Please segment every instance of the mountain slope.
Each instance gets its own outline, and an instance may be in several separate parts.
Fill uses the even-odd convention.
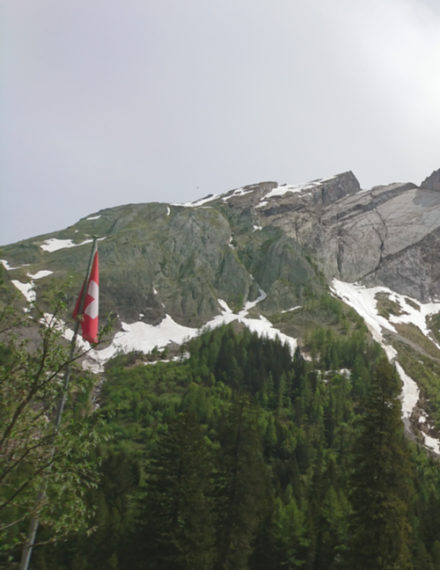
[[[119,349],[148,351],[196,335],[201,327],[237,320],[260,333],[287,335],[307,351],[306,333],[318,325],[333,326],[327,293],[329,287],[364,318],[374,338],[383,345],[390,359],[399,364],[404,385],[405,418],[413,423],[414,429],[425,431],[424,442],[437,435],[440,427],[439,349],[440,273],[440,171],[436,171],[419,186],[409,183],[398,183],[363,191],[352,172],[298,186],[265,182],[244,187],[216,196],[209,196],[191,204],[132,204],[95,212],[61,232],[39,236],[3,248],[1,254],[8,278],[29,300],[51,281],[59,281],[71,274],[70,294],[73,299],[80,285],[92,236],[98,236],[101,266],[101,314],[117,314],[118,329],[112,346],[95,352],[94,359],[101,364]],[[358,282],[358,289],[344,286],[340,284]],[[407,377],[417,379],[416,389]],[[431,441],[431,448],[438,450],[436,441]]]

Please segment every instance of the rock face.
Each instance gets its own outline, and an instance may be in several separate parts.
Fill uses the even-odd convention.
[[[318,187],[310,194],[285,194],[278,206],[268,205],[261,209],[267,223],[281,227],[286,234],[295,238],[316,260],[328,279],[336,277],[344,281],[386,285],[400,293],[410,295],[424,301],[440,297],[440,257],[437,252],[440,238],[440,193],[433,188],[436,179],[431,176],[430,188],[418,188],[413,184],[394,184],[374,188],[369,191],[353,191],[354,184],[347,175],[342,175],[342,180],[336,177],[340,190],[333,199],[317,201]],[[325,182],[318,185],[325,196]]]
[[[411,183],[397,183],[362,191],[352,171],[324,180],[316,180],[301,186],[279,185],[275,182],[264,182],[231,191],[219,196],[211,196],[190,205],[145,204],[129,205],[103,210],[56,234],[41,236],[3,248],[2,257],[15,267],[28,263],[31,274],[40,269],[53,271],[57,279],[73,274],[72,296],[77,292],[89,246],[82,243],[94,235],[104,238],[100,243],[102,289],[101,306],[103,312],[115,312],[125,321],[141,320],[155,325],[168,313],[179,323],[194,327],[201,326],[221,310],[221,299],[235,311],[265,292],[267,296],[258,306],[267,314],[283,311],[302,303],[312,291],[319,293],[334,276],[343,281],[386,285],[397,292],[425,301],[440,298],[440,170],[436,170],[418,187]],[[49,251],[41,246],[53,239],[71,241],[78,246]],[[19,269],[13,279],[26,278],[26,270]]]
[[[429,190],[440,191],[440,169],[439,169],[435,171],[429,176],[421,183],[421,188],[424,188]]]

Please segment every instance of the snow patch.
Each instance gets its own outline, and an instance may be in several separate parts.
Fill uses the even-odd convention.
[[[325,179],[318,179],[308,182],[304,184],[285,184],[278,186],[267,193],[256,207],[262,207],[267,204],[267,200],[274,197],[279,197],[284,195],[288,193],[302,193],[310,191],[324,183],[332,180],[336,178],[336,175]]]
[[[22,293],[28,302],[34,302],[36,299],[36,294],[34,290],[34,283],[32,282],[28,283],[24,283],[17,280],[12,280],[13,285]]]
[[[302,306],[297,306],[287,309],[281,311],[282,314],[295,311],[302,308]]]
[[[53,274],[53,272],[49,270],[41,270],[34,274],[28,273],[27,272],[27,277],[28,275],[31,279],[36,280],[43,278],[51,274]]]
[[[7,270],[9,271],[15,269],[9,265],[8,261],[3,259],[0,259],[0,263],[2,263],[3,267]]]
[[[68,328],[65,322],[61,319],[57,318],[53,315],[49,313],[44,313],[43,317],[39,320],[42,324],[48,327],[54,327],[54,329],[62,333],[63,338],[69,341],[72,341],[74,334],[73,329]],[[76,347],[83,351],[83,352],[87,351],[94,352],[90,350],[90,344],[82,338],[79,333],[76,340]],[[89,367],[87,363],[83,363],[83,369],[89,369],[94,372],[100,372],[104,370],[101,366],[95,367],[91,365]],[[88,358],[89,354],[85,357]]]
[[[198,329],[182,326],[175,322],[170,316],[166,315],[162,322],[155,326],[141,322],[127,323],[121,322],[122,330],[115,335],[110,346],[104,349],[90,349],[90,344],[82,339],[81,335],[77,335],[76,346],[85,353],[82,367],[95,373],[103,372],[105,363],[119,353],[127,353],[133,351],[148,353],[154,348],[163,348],[172,341],[180,344],[184,341],[194,337],[199,333]],[[47,326],[53,326],[62,333],[63,337],[70,342],[73,338],[74,332],[60,319],[54,320],[54,316],[46,312],[40,321]]]
[[[417,404],[419,397],[419,389],[415,381],[407,375],[399,363],[395,361],[395,365],[403,384],[402,392],[401,396],[402,408],[402,413],[403,417],[410,418],[413,410]]]
[[[218,299],[218,302],[223,311],[223,312],[227,313],[231,313],[232,315],[232,310],[231,310],[226,302],[222,299]]]
[[[247,315],[249,310],[254,307],[266,297],[266,293],[260,289],[260,296],[254,301],[246,303],[244,308],[237,314],[232,311],[224,300],[218,298],[218,303],[222,308],[223,312],[204,325],[204,329],[212,329],[236,321],[245,325],[251,332],[256,332],[259,336],[274,340],[277,338],[282,342],[288,345],[293,355],[297,346],[297,340],[286,335],[274,327],[271,322],[262,315],[258,318],[248,318]]]
[[[390,300],[399,304],[403,312],[401,315],[390,315],[390,321],[395,324],[400,324],[411,323],[418,327],[423,334],[427,337],[440,349],[440,345],[436,342],[427,326],[427,317],[440,312],[440,303],[436,302],[427,303],[423,304],[413,299],[392,292],[389,296]],[[412,302],[408,304],[408,298]],[[418,310],[414,305],[419,306]]]
[[[261,208],[267,205],[268,203],[268,201],[266,200],[262,200],[254,207],[257,208]]]
[[[436,454],[440,454],[440,441],[430,436],[425,433],[423,433],[424,438],[425,442],[425,446],[434,451]]]
[[[87,218],[86,217],[86,221],[90,221],[99,219],[102,216],[100,215],[94,215],[96,216],[91,216]]]
[[[269,320],[262,316],[258,318],[248,318],[247,313],[267,296],[261,289],[258,298],[251,302],[247,302],[242,310],[238,314],[234,313],[224,300],[217,299],[222,312],[209,321],[200,329],[182,326],[174,321],[168,313],[163,320],[156,326],[141,322],[127,323],[122,323],[122,330],[116,334],[110,346],[102,350],[93,349],[88,352],[83,364],[84,367],[96,373],[103,371],[103,364],[119,353],[125,353],[133,351],[149,352],[155,347],[161,349],[171,342],[181,344],[185,341],[198,336],[202,330],[211,329],[236,321],[243,323],[250,331],[255,332],[260,336],[272,339],[278,338],[282,342],[287,343],[293,355],[297,345],[296,339],[288,336],[272,326]],[[71,338],[71,331],[67,328],[62,332],[66,338]]]
[[[193,202],[180,203],[172,204],[172,205],[184,207],[197,207],[212,201],[218,198],[219,196],[217,195],[211,194],[203,198]]]
[[[28,273],[27,274],[31,279],[31,281],[27,283],[24,283],[18,280],[10,280],[13,284],[24,296],[29,303],[35,302],[36,298],[35,285],[33,280],[43,278],[53,273],[52,271],[46,270],[41,270],[34,274]]]
[[[337,296],[343,300],[357,312],[364,320],[374,339],[378,342],[383,345],[382,327],[396,333],[395,329],[385,318],[378,315],[375,296],[379,292],[389,292],[389,289],[382,287],[367,288],[363,286],[344,282],[334,279],[332,283],[331,289]]]
[[[285,195],[287,193],[299,193],[308,188],[308,185],[291,185],[285,184],[272,189],[269,193],[264,196],[264,199],[268,199],[273,197],[277,197]]]
[[[427,317],[440,312],[440,302],[434,302],[424,304],[414,299],[397,293],[386,287],[377,287],[369,288],[356,284],[351,284],[334,279],[331,288],[334,293],[349,304],[359,315],[363,317],[369,329],[373,336],[378,342],[382,343],[382,327],[395,333],[397,332],[393,324],[401,324],[410,323],[418,327],[423,334],[440,349],[427,326]],[[378,314],[376,296],[379,293],[385,293],[391,301],[399,305],[403,313],[399,315],[391,314],[388,320]]]
[[[247,301],[243,309],[238,313],[239,317],[245,317],[252,308],[253,308],[267,297],[267,295],[261,288],[259,291],[259,296],[253,301]]]
[[[122,331],[116,333],[110,346],[101,350],[92,349],[88,354],[84,366],[92,371],[99,372],[103,370],[103,364],[120,352],[125,353],[136,351],[146,353],[150,352],[154,347],[163,348],[171,342],[181,344],[186,340],[194,337],[199,333],[198,329],[183,326],[175,322],[168,313],[163,320],[157,326],[141,322],[128,323],[122,322]]]
[[[166,213],[167,218],[169,215],[170,217],[170,213],[171,211],[169,206],[167,206]]]
[[[39,246],[45,251],[52,252],[62,249],[67,248],[78,247],[90,243],[92,243],[93,239],[87,239],[80,243],[75,243],[70,239],[65,239],[49,238]]]
[[[251,189],[246,190],[243,188],[239,188],[235,190],[234,190],[229,194],[226,196],[222,197],[222,200],[225,202],[236,196],[242,196],[253,192],[253,190]]]
[[[15,270],[24,267],[31,265],[27,263],[19,266],[13,267],[9,265],[8,261],[4,259],[0,259],[0,262],[8,272],[9,271]]]
[[[0,259],[0,262],[7,271],[10,271],[18,268],[19,267],[14,267],[10,266],[8,261],[4,259]]]
[[[402,419],[409,419],[418,402],[420,393],[417,384],[404,370],[396,359],[398,353],[393,347],[384,341],[382,330],[384,329],[397,332],[391,323],[412,323],[439,348],[440,347],[434,340],[426,324],[427,317],[440,311],[440,303],[429,303],[423,304],[414,299],[399,294],[385,287],[368,288],[357,284],[351,284],[334,279],[331,288],[332,292],[355,310],[364,320],[373,337],[383,348],[390,362],[394,363],[402,381],[402,390],[400,398],[402,405]],[[390,321],[378,314],[376,297],[377,293],[386,293],[390,300],[398,304],[404,313],[400,315],[390,315]],[[440,440],[436,439],[421,431],[424,438],[425,446],[440,454]]]

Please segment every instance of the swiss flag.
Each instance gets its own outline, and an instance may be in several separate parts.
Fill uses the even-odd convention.
[[[83,285],[73,313],[73,318],[81,318],[82,338],[94,344],[98,342],[99,286],[99,261],[98,252],[96,249],[93,260],[90,276],[87,283],[87,289],[81,312],[81,303],[84,289]]]

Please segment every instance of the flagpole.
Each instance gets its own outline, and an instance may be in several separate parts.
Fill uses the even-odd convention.
[[[87,293],[87,285],[90,275],[93,261],[97,246],[96,247],[97,237],[94,237],[90,256],[83,288],[81,292],[81,297],[79,305],[78,316],[76,322],[72,339],[69,358],[66,368],[63,389],[62,395],[58,407],[55,422],[55,433],[59,432],[58,431],[67,397],[67,390],[70,379],[70,362],[73,360],[77,337],[84,307],[85,300]]]
[[[73,360],[79,328],[84,307],[85,300],[87,293],[87,285],[90,275],[93,261],[97,246],[97,237],[94,236],[84,284],[81,291],[78,314],[75,325],[74,332],[71,342],[69,358],[66,367],[61,397],[58,403],[56,417],[54,422],[55,424],[54,437],[58,433],[64,408],[67,398],[67,391],[70,379],[70,364]],[[28,570],[31,557],[39,525],[39,519],[38,514],[30,520],[30,523],[27,538],[23,547],[19,570]],[[42,485],[36,501],[37,506],[44,501],[46,494],[47,483],[45,479]],[[55,451],[55,445],[53,445],[51,452],[51,465]]]

